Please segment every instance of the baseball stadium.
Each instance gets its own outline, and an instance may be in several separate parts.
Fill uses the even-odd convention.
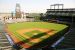
[[[6,50],[4,49],[9,50],[41,50],[45,49],[48,50],[46,49],[53,50],[64,50],[75,49],[75,39],[74,41],[75,35],[75,8],[66,8],[66,9],[62,7],[65,5],[61,4],[54,4],[50,5],[50,8],[50,9],[47,9],[46,13],[27,13],[21,12],[20,7],[20,5],[18,4],[16,4],[15,14],[14,12],[10,13],[0,13],[0,16],[2,16],[4,17],[0,18],[0,50]],[[56,10],[55,7],[59,7]],[[51,9],[53,7],[55,8]],[[61,7],[63,8],[59,8],[60,7]],[[4,14],[5,16],[3,16]]]

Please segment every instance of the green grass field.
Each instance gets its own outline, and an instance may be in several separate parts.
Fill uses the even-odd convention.
[[[28,28],[42,28],[53,29],[57,31],[57,32],[67,27],[68,27],[68,26],[61,24],[52,23],[48,23],[44,22],[46,23],[42,22],[44,23],[40,22],[25,22],[23,23],[18,23],[8,24],[8,28],[12,31],[14,32],[14,31],[25,28],[25,29]]]
[[[28,44],[28,45],[32,46],[37,43],[33,42],[30,42],[30,40],[24,37],[15,31],[22,29],[38,28],[47,29],[48,29],[52,30],[50,29],[56,30],[54,32],[55,34],[60,31],[68,27],[67,25],[59,24],[52,23],[42,22],[24,22],[22,23],[17,23],[7,24],[8,28],[8,30],[12,32],[14,34],[12,35],[19,39],[21,40],[19,41],[21,41]],[[48,36],[50,35],[40,32],[42,31],[35,30],[33,31],[24,33],[24,35],[26,35],[30,37],[31,39],[31,37],[34,38],[40,38],[38,39],[43,40],[47,38],[42,38],[42,36],[48,35]],[[33,34],[38,33],[35,35]]]

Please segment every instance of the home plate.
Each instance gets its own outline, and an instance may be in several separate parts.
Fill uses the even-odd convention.
[[[39,33],[34,33],[34,35],[37,35]]]

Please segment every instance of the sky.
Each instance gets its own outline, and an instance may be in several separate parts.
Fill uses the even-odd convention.
[[[62,4],[64,4],[64,8],[75,8],[75,0],[0,0],[0,12],[15,12],[16,4],[17,3],[19,3],[21,8],[21,11],[28,13],[44,13],[48,10],[46,9],[49,9],[51,4],[59,4],[57,3]]]

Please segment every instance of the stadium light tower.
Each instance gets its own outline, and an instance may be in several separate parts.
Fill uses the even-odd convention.
[[[56,9],[63,9],[64,8],[64,4],[60,3],[61,1],[62,0],[58,0],[58,2],[54,4],[50,5],[50,9],[53,9],[51,8]]]

